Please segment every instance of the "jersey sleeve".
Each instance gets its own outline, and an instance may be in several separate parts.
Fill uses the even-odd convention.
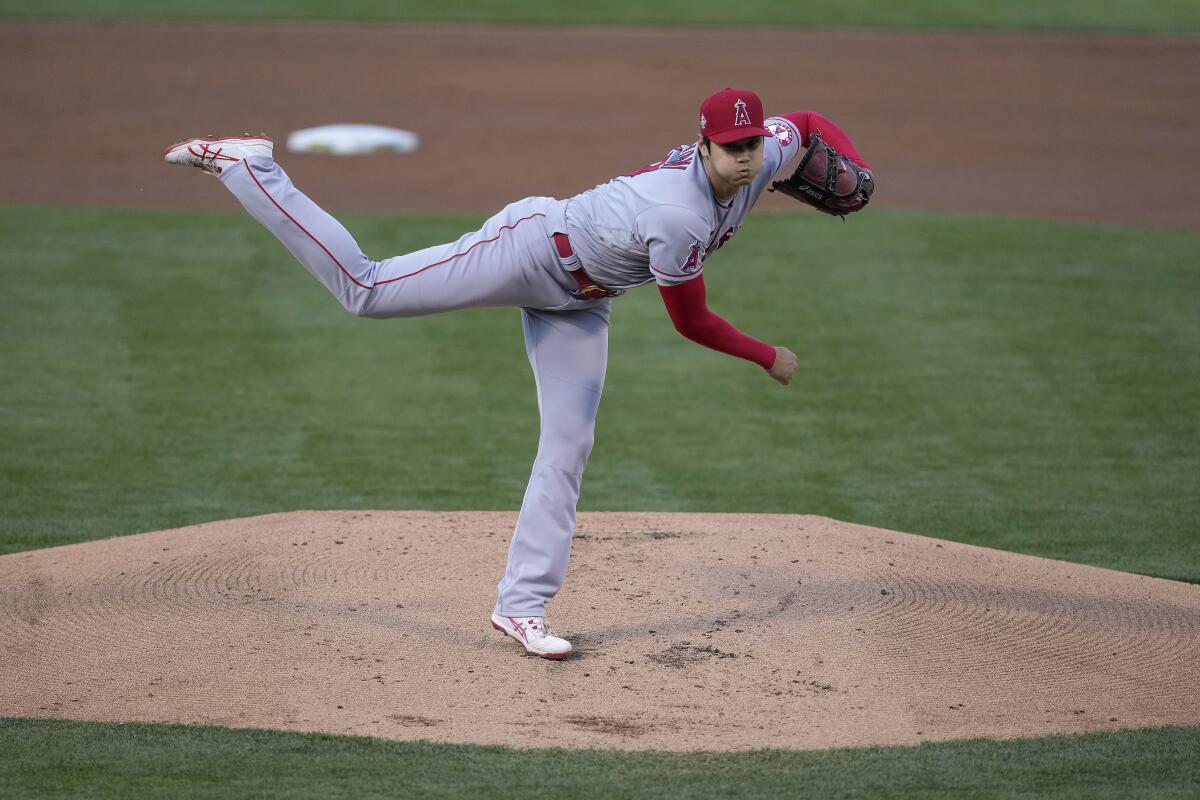
[[[764,167],[762,171],[770,181],[796,156],[802,146],[802,134],[794,122],[784,117],[776,116],[765,119],[764,126],[773,135],[764,139]]]
[[[711,349],[751,361],[769,370],[774,364],[777,355],[775,348],[740,331],[731,324],[707,308],[706,291],[703,277],[699,276],[694,280],[672,286],[659,286],[660,295],[677,330],[685,337]]]
[[[843,155],[864,169],[870,169],[870,165],[864,160],[847,134],[831,120],[815,111],[801,111],[781,115],[775,119],[790,123],[792,128],[799,132],[799,147],[809,147],[812,133],[819,133],[825,141]]]
[[[648,247],[651,274],[658,285],[665,286],[677,285],[693,279],[702,273],[706,247],[711,233],[708,226],[697,213],[681,206],[659,205],[644,210],[637,220],[638,233]]]

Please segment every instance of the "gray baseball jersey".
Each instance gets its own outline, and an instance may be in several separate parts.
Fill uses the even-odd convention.
[[[654,281],[662,285],[680,284],[701,274],[705,257],[719,249],[737,232],[760,195],[783,165],[789,162],[800,147],[800,135],[791,122],[777,116],[766,120],[766,127],[775,135],[764,139],[763,168],[751,185],[742,190],[727,204],[716,201],[695,143],[675,148],[662,160],[573,197],[566,206],[566,232],[587,273],[596,281],[612,288],[630,288]]]

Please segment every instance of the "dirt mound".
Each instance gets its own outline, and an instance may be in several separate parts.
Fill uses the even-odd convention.
[[[1200,722],[1200,587],[803,516],[582,513],[568,585],[551,610],[553,624],[575,644],[576,655],[561,664],[529,657],[487,623],[515,513],[301,512],[227,521],[1,557],[0,573],[0,715],[131,721],[170,721],[508,745],[694,750],[898,744],[981,736],[1004,737]]]

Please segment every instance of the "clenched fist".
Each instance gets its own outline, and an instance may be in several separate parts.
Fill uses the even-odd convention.
[[[781,347],[776,347],[776,358],[774,363],[768,371],[771,377],[783,385],[789,384],[797,367],[797,356],[787,348]]]

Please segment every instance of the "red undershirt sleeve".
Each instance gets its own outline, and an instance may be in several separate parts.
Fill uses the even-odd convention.
[[[756,363],[768,370],[775,364],[776,352],[773,346],[742,333],[726,320],[709,310],[706,303],[706,291],[702,274],[683,283],[668,286],[659,284],[658,288],[669,315],[677,331],[687,338],[709,348]]]
[[[779,115],[793,124],[800,133],[802,146],[806,148],[810,145],[812,132],[818,132],[824,140],[842,154],[862,168],[871,169],[869,165],[859,154],[847,134],[831,121],[815,111],[802,111]]]

